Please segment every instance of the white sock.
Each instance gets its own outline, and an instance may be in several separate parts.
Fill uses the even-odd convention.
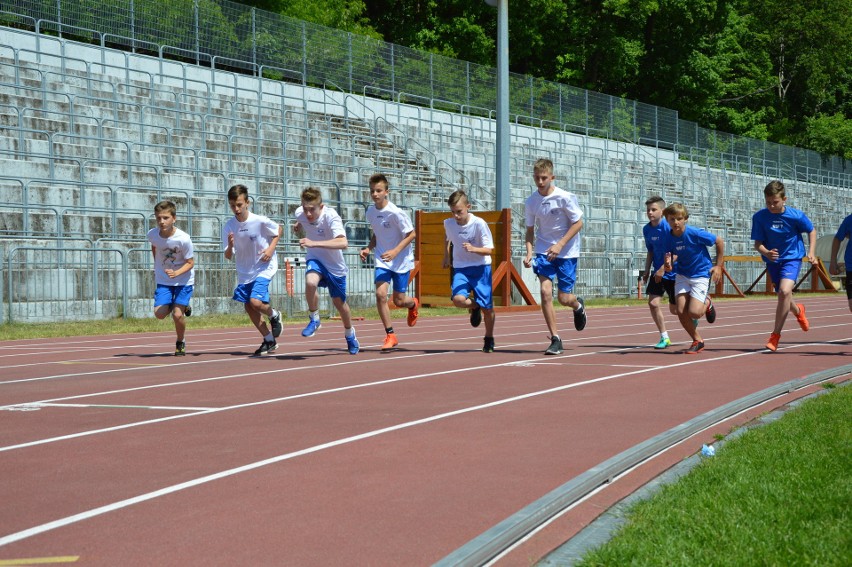
[[[263,339],[269,342],[275,341],[272,333],[270,331]]]
[[[349,328],[345,328],[345,337],[351,337],[355,336],[355,332],[354,327],[354,326]]]
[[[319,310],[315,310],[317,311],[311,311],[309,312],[310,316],[310,319],[314,321],[320,321]]]
[[[272,311],[272,316],[269,318],[273,319],[279,317],[280,313],[274,309]]]
[[[665,339],[669,339],[669,336],[667,332],[663,332],[661,335],[661,338]]]

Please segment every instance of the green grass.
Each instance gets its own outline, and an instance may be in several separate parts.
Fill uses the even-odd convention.
[[[165,332],[173,329],[172,319],[158,320],[152,317],[140,319],[124,319],[120,318],[104,320],[50,323],[5,323],[0,326],[0,340],[5,340],[122,334],[148,332]],[[225,315],[199,315],[191,317],[188,321],[188,330],[199,329],[250,326],[248,318],[244,313]],[[645,304],[645,300],[629,299],[601,299],[589,299],[586,303],[588,308]],[[461,314],[461,310],[451,307],[425,308],[420,310],[421,317],[436,317]],[[351,310],[354,316],[372,320],[378,320],[378,313],[374,307]],[[392,309],[391,316],[395,319],[405,319],[407,313],[406,309]],[[308,315],[305,313],[298,313],[283,322],[300,321]],[[566,309],[558,305],[556,309]]]
[[[606,544],[588,553],[579,566],[667,565],[726,566],[762,565],[785,566],[852,566],[852,387],[847,386],[807,401],[772,424],[751,430],[721,446],[715,457],[705,460],[687,476],[631,509],[627,524]]]

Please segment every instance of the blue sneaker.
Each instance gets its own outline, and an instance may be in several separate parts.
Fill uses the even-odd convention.
[[[308,324],[302,331],[301,333],[303,337],[312,337],[321,326],[321,322],[318,318],[317,320],[310,319]]]
[[[348,350],[351,355],[354,355],[358,353],[360,349],[360,345],[354,333],[351,337],[345,337],[346,339]]]

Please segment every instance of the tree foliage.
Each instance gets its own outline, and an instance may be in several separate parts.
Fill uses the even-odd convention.
[[[509,0],[511,71],[677,110],[680,117],[705,127],[839,155],[849,152],[852,123],[852,1],[843,0]],[[247,4],[340,29],[371,35],[392,43],[489,66],[496,63],[496,11],[482,0],[245,0]]]

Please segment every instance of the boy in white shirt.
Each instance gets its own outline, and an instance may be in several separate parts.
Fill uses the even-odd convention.
[[[374,174],[369,179],[370,195],[374,204],[367,209],[366,216],[373,230],[373,234],[368,245],[360,251],[360,259],[366,262],[371,250],[375,250],[375,269],[376,301],[378,311],[386,332],[386,338],[382,347],[383,351],[392,349],[399,344],[393,328],[387,299],[389,286],[393,282],[393,303],[398,307],[408,309],[407,326],[413,326],[417,323],[419,302],[416,298],[406,296],[410,272],[414,265],[411,242],[415,239],[415,231],[407,214],[389,201],[389,186],[387,178],[382,174]]]
[[[495,314],[493,308],[491,256],[494,247],[492,234],[486,222],[481,218],[470,213],[470,203],[464,190],[457,190],[450,195],[447,202],[454,217],[444,220],[446,238],[443,268],[452,268],[452,301],[456,307],[469,309],[471,326],[478,327],[484,318],[485,324],[485,332],[483,352],[493,353],[495,348],[494,335]],[[468,297],[472,290],[475,298]],[[450,245],[452,245],[452,257],[450,257]]]
[[[576,278],[580,244],[579,233],[583,225],[583,213],[574,194],[554,186],[553,162],[548,159],[538,159],[534,165],[534,179],[537,189],[525,202],[526,231],[525,243],[527,252],[523,263],[527,268],[532,267],[540,282],[541,307],[551,338],[551,343],[544,354],[557,355],[563,352],[562,340],[559,336],[553,304],[553,279],[558,278],[558,290],[557,299],[561,305],[573,307],[574,313],[574,326],[578,332],[585,328],[587,320],[583,299],[573,294]]]
[[[275,250],[282,234],[282,228],[275,222],[264,216],[251,213],[249,209],[248,188],[244,185],[233,185],[228,192],[228,201],[234,216],[226,222],[222,230],[225,259],[235,258],[237,277],[237,284],[232,299],[244,304],[244,308],[253,323],[263,337],[263,341],[254,354],[258,356],[273,352],[277,349],[276,339],[281,332],[280,312],[273,309],[270,303],[269,284],[277,271],[278,265]],[[269,317],[269,327],[264,320],[263,315]]]
[[[305,292],[310,319],[301,336],[312,337],[321,326],[318,288],[323,287],[327,288],[332,301],[340,316],[344,326],[348,352],[353,355],[358,353],[360,348],[351,319],[350,307],[346,301],[346,281],[348,270],[342,251],[348,247],[348,242],[341,218],[334,209],[323,204],[321,190],[309,186],[301,193],[301,206],[295,210],[296,223],[293,228],[297,233],[304,232],[304,237],[300,238],[299,243],[302,248],[307,249],[306,260]]]
[[[185,332],[186,326],[185,317],[190,315],[189,303],[192,296],[194,283],[194,250],[192,242],[188,234],[174,226],[176,219],[176,205],[170,201],[163,201],[154,206],[154,211],[157,228],[151,229],[147,234],[147,238],[150,243],[153,257],[156,288],[154,299],[154,315],[161,320],[171,313],[175,326],[176,338],[175,356],[185,356]]]

